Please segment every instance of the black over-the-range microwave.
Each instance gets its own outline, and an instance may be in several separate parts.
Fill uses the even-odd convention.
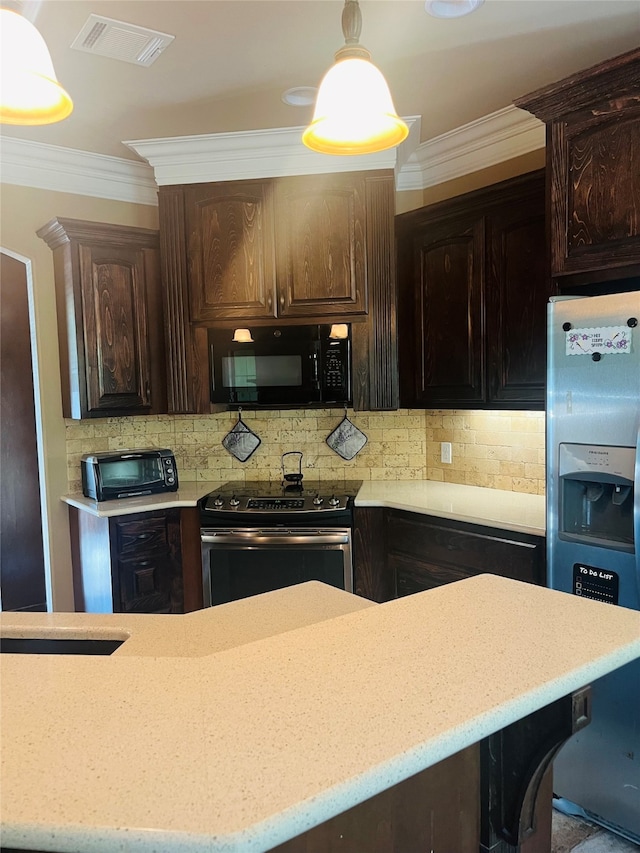
[[[345,405],[351,403],[351,336],[349,323],[328,325],[268,326],[239,329],[209,329],[210,374],[211,378],[211,402],[245,407],[294,406],[317,404],[336,404]]]

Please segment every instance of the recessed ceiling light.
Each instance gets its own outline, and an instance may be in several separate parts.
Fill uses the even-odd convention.
[[[317,88],[301,86],[289,89],[283,93],[281,97],[283,102],[288,105],[295,106],[306,106],[314,104],[317,94]]]
[[[461,17],[474,11],[482,5],[485,0],[426,0],[425,5],[425,10],[434,17],[443,18],[452,18]]]

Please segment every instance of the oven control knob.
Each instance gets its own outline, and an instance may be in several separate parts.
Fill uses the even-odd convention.
[[[313,498],[313,504],[316,506],[320,506],[323,504],[324,500],[319,494],[315,494],[317,495]]]
[[[219,497],[216,497],[213,502],[214,507],[221,507],[225,504],[224,503],[223,499]]]
[[[329,504],[334,507],[339,505],[340,501],[334,494],[329,500]]]
[[[240,502],[235,496],[235,495],[230,498],[229,504],[231,507],[235,507],[239,506]]]

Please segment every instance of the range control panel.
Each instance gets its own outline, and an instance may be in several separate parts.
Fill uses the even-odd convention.
[[[617,605],[619,592],[619,575],[613,571],[578,563],[573,565],[573,591],[575,595]]]

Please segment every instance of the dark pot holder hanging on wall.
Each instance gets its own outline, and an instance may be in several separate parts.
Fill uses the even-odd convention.
[[[238,421],[222,440],[222,444],[229,453],[241,462],[247,461],[261,444],[261,440],[243,421],[241,417],[241,407],[238,412]]]
[[[330,434],[326,440],[327,445],[336,453],[344,459],[349,460],[353,459],[364,446],[367,442],[367,436],[352,423],[348,417],[345,408],[345,414],[343,419],[340,423]]]

